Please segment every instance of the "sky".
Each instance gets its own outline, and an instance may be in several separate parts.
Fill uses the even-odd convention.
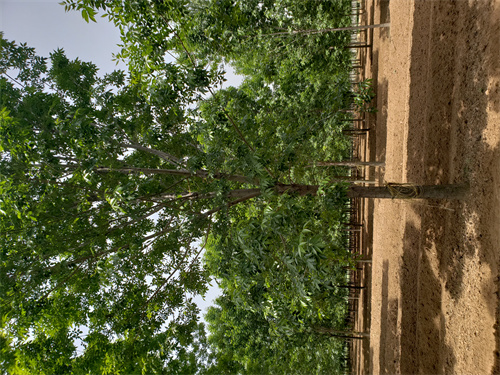
[[[79,58],[83,61],[91,61],[99,67],[102,73],[108,73],[116,69],[127,69],[122,62],[117,66],[112,56],[120,51],[117,45],[120,41],[119,31],[105,18],[96,17],[97,23],[92,22],[86,23],[77,11],[65,12],[64,6],[58,4],[63,0],[0,0],[0,31],[4,31],[4,38],[18,42],[25,42],[30,46],[35,47],[39,55],[46,56],[57,48],[63,48],[69,58]],[[227,81],[224,86],[238,86],[242,79],[227,67],[228,72],[226,75]]]
[[[38,55],[47,56],[56,49],[63,48],[70,59],[78,58],[83,61],[91,61],[99,67],[102,74],[111,72],[116,69],[127,69],[122,62],[117,66],[112,54],[120,52],[117,46],[120,41],[119,31],[105,18],[97,18],[97,23],[92,22],[86,23],[78,12],[65,12],[64,7],[58,3],[62,0],[0,0],[0,31],[4,31],[4,38],[18,42],[26,42],[28,46],[35,47]],[[195,299],[199,307],[203,310],[210,305],[212,300],[220,294],[219,289],[214,286],[208,292],[204,301],[200,296]],[[228,80],[225,85],[237,86],[242,80],[231,72],[227,76]]]
[[[63,48],[70,58],[79,58],[84,61],[91,61],[97,65],[103,73],[111,72],[117,68],[116,62],[112,60],[113,53],[119,53],[117,45],[120,41],[119,32],[114,26],[105,19],[97,19],[97,23],[92,22],[88,24],[84,21],[79,12],[65,12],[64,7],[58,4],[62,0],[0,0],[0,30],[4,32],[4,38],[18,42],[25,42],[30,46],[35,47],[39,55],[46,56],[56,48]],[[122,63],[118,68],[126,69]]]

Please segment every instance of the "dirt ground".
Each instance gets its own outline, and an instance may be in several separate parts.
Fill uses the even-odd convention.
[[[376,29],[369,35],[373,46],[366,54],[366,76],[374,79],[378,112],[372,118],[366,159],[386,162],[385,167],[370,173],[381,184],[388,182],[405,182],[422,185],[433,184],[468,183],[471,191],[464,200],[378,200],[366,201],[366,238],[372,253],[370,308],[366,330],[370,329],[370,340],[365,342],[357,366],[358,373],[380,374],[481,374],[500,373],[500,330],[499,326],[500,192],[500,0],[366,0],[367,22],[373,24],[390,22],[390,28]]]

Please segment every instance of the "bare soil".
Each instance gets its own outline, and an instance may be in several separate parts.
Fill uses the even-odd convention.
[[[465,183],[470,185],[470,194],[464,200],[365,200],[365,242],[374,259],[368,277],[371,288],[364,303],[365,329],[370,331],[370,339],[362,343],[356,367],[358,373],[380,374],[481,374],[500,373],[499,301],[498,297],[500,244],[500,0],[366,0],[366,22],[372,24],[390,22],[390,27],[369,32],[372,49],[366,52],[366,77],[373,79],[377,93],[376,104],[378,112],[372,116],[366,159],[386,162],[385,167],[370,172],[380,185],[389,182],[406,182],[419,185]]]

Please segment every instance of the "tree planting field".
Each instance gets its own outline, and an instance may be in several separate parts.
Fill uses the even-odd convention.
[[[463,1],[343,0],[64,0],[66,11],[78,11],[88,23],[102,13],[121,31],[121,51],[116,57],[127,63],[127,70],[100,75],[97,65],[68,57],[60,48],[44,58],[26,44],[0,39],[0,372],[12,374],[247,374],[448,373],[471,374],[498,372],[498,267],[500,75],[499,48],[500,0]],[[222,292],[202,318],[194,299],[216,283]],[[221,88],[227,63],[245,78],[239,87]]]
[[[375,1],[367,3],[368,23],[390,22],[390,29],[374,30],[372,51],[367,54],[367,75],[372,74],[377,91],[377,114],[372,117],[376,130],[369,135],[369,159],[386,160],[385,168],[374,174],[379,183],[398,181],[419,184],[443,184],[466,182],[470,183],[470,194],[462,201],[376,200],[366,203],[367,237],[372,240],[373,260],[371,278],[371,299],[370,340],[364,343],[364,356],[356,365],[357,372],[375,374],[381,373],[428,374],[476,374],[499,373],[498,296],[500,157],[499,151],[500,101],[499,87],[500,75],[500,0],[467,1]]]
[[[128,70],[101,75],[97,66],[79,59],[71,60],[60,48],[44,58],[24,43],[0,39],[0,269],[0,372],[12,374],[324,374],[345,373],[348,363],[347,340],[362,340],[368,334],[353,330],[349,306],[357,297],[348,293],[362,289],[351,276],[360,257],[351,240],[361,227],[353,213],[360,197],[390,197],[398,186],[352,186],[360,177],[351,166],[357,160],[351,140],[367,130],[357,128],[362,116],[372,111],[372,83],[353,76],[359,26],[359,1],[318,1],[148,0],[64,0],[66,11],[78,11],[87,22],[94,22],[98,13],[103,14],[121,30],[121,51],[116,57],[126,62]],[[205,313],[206,326],[193,297],[205,294],[210,283],[219,285],[222,294]],[[221,88],[226,62],[245,78],[239,87]],[[461,190],[446,185],[423,188],[421,196],[449,198]]]

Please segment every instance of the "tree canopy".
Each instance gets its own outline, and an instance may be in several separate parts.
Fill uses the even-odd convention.
[[[309,332],[296,332],[292,335],[277,335],[273,329],[273,320],[266,317],[261,313],[244,309],[235,304],[230,297],[224,295],[215,300],[215,306],[210,307],[206,316],[209,326],[209,344],[218,350],[213,351],[209,357],[211,365],[208,369],[208,374],[258,374],[262,373],[329,374],[342,373],[343,363],[345,356],[344,346],[341,339],[333,337],[325,337]]]
[[[196,241],[207,235],[210,215],[203,211],[203,202],[216,199],[205,192],[213,183],[207,172],[188,169],[189,158],[202,154],[194,138],[186,130],[185,103],[180,99],[179,88],[168,95],[168,83],[150,88],[150,95],[147,99],[136,86],[127,84],[123,71],[99,77],[95,65],[77,60],[70,61],[61,50],[55,51],[48,61],[35,55],[33,49],[2,40],[1,117],[1,227],[2,328],[4,342],[17,348],[17,361],[33,371],[62,373],[68,370],[99,373],[107,368],[133,372],[143,369],[148,372],[156,372],[176,361],[181,373],[201,359],[197,357],[185,362],[176,360],[190,355],[189,346],[195,343],[193,334],[201,328],[197,321],[198,309],[192,301],[192,294],[203,293],[208,275],[201,269]],[[85,342],[86,351],[75,359],[75,339]],[[58,363],[58,367],[43,369],[49,363]],[[83,337],[82,326],[88,331]]]

